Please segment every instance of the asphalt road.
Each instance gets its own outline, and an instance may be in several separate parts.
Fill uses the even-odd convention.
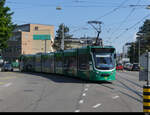
[[[142,106],[143,108],[142,95],[142,88],[145,82],[138,82],[138,72],[126,71],[121,71],[117,72],[116,79],[113,83],[93,83],[79,79],[56,75],[51,74],[35,73],[21,73],[16,70],[15,72],[0,72],[0,112],[141,112],[143,111]]]

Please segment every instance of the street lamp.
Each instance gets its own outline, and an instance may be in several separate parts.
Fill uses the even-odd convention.
[[[62,9],[59,5],[58,7],[57,5],[56,10],[61,10]]]

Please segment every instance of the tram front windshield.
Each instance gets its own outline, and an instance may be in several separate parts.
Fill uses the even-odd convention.
[[[95,53],[94,55],[95,61],[95,65],[97,69],[107,70],[115,68],[114,67],[114,60],[112,54],[113,53]]]
[[[106,52],[93,52],[94,59],[95,63],[95,67],[98,69],[105,70],[109,70],[114,68],[115,66],[115,64],[114,53]]]

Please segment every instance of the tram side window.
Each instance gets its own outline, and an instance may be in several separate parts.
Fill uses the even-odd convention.
[[[45,57],[43,61],[44,65],[44,67],[49,67],[49,58],[47,57]]]
[[[69,59],[69,68],[72,68],[73,66],[73,68],[77,66],[77,61],[75,56],[70,56]]]
[[[68,57],[67,55],[64,59],[64,67],[67,68],[68,66]]]
[[[59,67],[64,67],[62,66],[63,62],[62,64],[62,59],[61,58],[57,58],[56,61],[56,66]]]
[[[84,70],[88,70],[89,68],[89,55],[85,54],[80,54],[78,60],[79,58],[78,62],[79,60],[79,64],[77,65],[79,65],[79,69]]]
[[[36,57],[36,66],[41,66],[41,57]]]
[[[51,68],[52,62],[52,57],[50,56],[49,55],[48,62]],[[49,66],[48,65],[48,67],[49,67]]]
[[[66,56],[64,59],[64,67],[69,68],[69,69],[73,67],[76,67],[77,66],[76,61],[76,57],[74,56]]]
[[[54,68],[54,57],[52,55],[51,60],[51,68]]]

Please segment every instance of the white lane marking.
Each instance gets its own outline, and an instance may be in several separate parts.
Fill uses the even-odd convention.
[[[8,84],[4,84],[3,87],[8,87],[13,84],[11,83],[6,83]]]
[[[88,91],[88,88],[85,88],[84,91]]]
[[[101,104],[100,103],[95,105],[94,104],[93,108],[96,108],[100,106]]]
[[[75,110],[75,112],[80,112],[80,110]]]
[[[86,96],[86,93],[83,93],[82,96]]]
[[[116,99],[120,96],[115,96],[111,98]]]
[[[79,103],[81,104],[85,101],[82,100],[80,100]]]

